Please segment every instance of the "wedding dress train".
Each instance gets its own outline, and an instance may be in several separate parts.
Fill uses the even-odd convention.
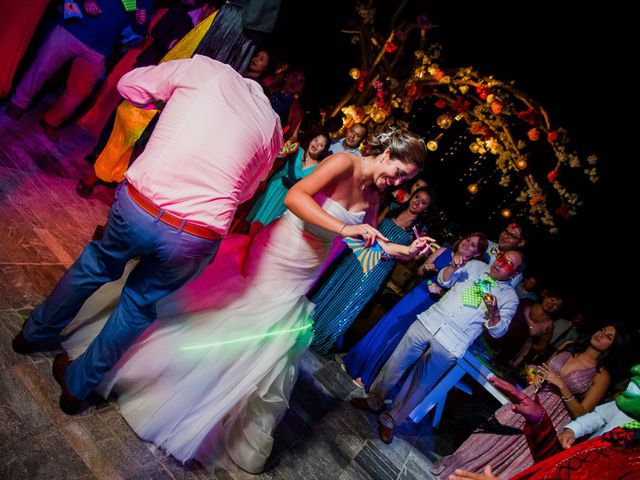
[[[213,263],[196,279],[158,304],[158,318],[145,332],[105,378],[97,392],[106,397],[112,391],[117,393],[122,415],[140,437],[155,444],[183,462],[193,458],[210,467],[232,468],[234,464],[249,472],[260,472],[272,449],[272,433],[286,411],[291,391],[296,380],[300,355],[307,349],[312,339],[311,304],[304,296],[313,283],[334,239],[334,234],[305,223],[288,211],[253,238],[232,235],[224,240]],[[62,345],[75,357],[88,343],[117,301],[120,284],[107,284],[90,298],[68,329],[69,337]],[[364,212],[350,212],[329,197],[317,196],[317,200],[327,212],[347,224],[363,223]]]

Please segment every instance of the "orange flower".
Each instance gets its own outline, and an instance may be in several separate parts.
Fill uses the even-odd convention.
[[[471,124],[470,128],[470,132],[474,135],[483,135],[486,133],[486,129],[485,125],[481,122],[477,121],[475,121]]]
[[[493,103],[492,101],[491,107],[492,113],[496,115],[500,114],[502,111],[503,107],[502,103],[498,101],[494,101]]]
[[[536,141],[539,139],[540,135],[540,134],[537,128],[531,128],[527,133],[528,138],[532,141]]]
[[[529,200],[529,204],[532,206],[534,206],[541,201],[545,200],[543,196],[539,194],[540,195],[536,195]]]

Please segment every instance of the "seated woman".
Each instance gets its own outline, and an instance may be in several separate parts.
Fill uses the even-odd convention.
[[[311,348],[322,355],[328,355],[338,338],[342,336],[351,325],[361,311],[379,289],[395,265],[393,260],[382,260],[369,272],[365,274],[356,254],[347,253],[339,262],[338,266],[310,298],[315,305],[313,314],[314,324],[314,338]],[[432,200],[432,196],[427,189],[417,189],[406,205],[396,209],[380,222],[379,231],[396,244],[409,245],[413,239],[411,234],[413,226],[419,226]]]
[[[289,189],[300,180],[313,172],[326,155],[330,140],[328,133],[321,131],[315,131],[308,136],[309,140],[302,144],[296,149],[285,154],[282,168],[273,174],[267,185],[265,190],[257,200],[246,218],[247,222],[258,222],[263,225],[267,225],[285,212],[284,199]]]
[[[442,296],[443,290],[437,283],[433,283],[429,280],[424,280],[406,295],[386,314],[364,338],[357,343],[343,359],[346,370],[354,378],[354,382],[367,391],[386,362],[418,314],[426,310]],[[488,247],[488,241],[485,235],[479,232],[474,232],[459,240],[450,248],[441,247],[429,256],[419,270],[432,275],[451,263],[454,252],[464,257],[465,261],[474,258],[481,258]]]
[[[588,337],[567,345],[556,355],[536,369],[537,373],[533,384],[525,389],[524,393],[530,396],[537,392],[541,404],[549,416],[557,431],[561,431],[571,418],[575,418],[592,410],[601,402],[609,387],[611,380],[610,372],[620,360],[630,341],[630,337],[621,325],[608,325]],[[532,465],[533,461],[523,434],[507,435],[479,432],[473,434],[451,455],[444,458],[433,466],[432,472],[438,479],[445,479],[458,468],[481,472],[485,465],[491,464],[495,475],[505,478],[509,478]],[[506,404],[495,412],[495,417],[501,425],[522,429],[525,421],[514,412],[511,404]]]

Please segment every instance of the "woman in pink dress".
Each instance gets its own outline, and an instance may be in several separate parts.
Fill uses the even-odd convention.
[[[563,349],[548,362],[536,368],[537,374],[533,384],[525,389],[525,393],[532,397],[537,392],[541,404],[547,412],[558,432],[572,419],[589,412],[599,404],[608,390],[611,381],[610,370],[621,357],[629,342],[629,335],[618,325],[609,325],[596,332],[590,337],[565,345]],[[481,473],[486,465],[491,465],[495,476],[502,478],[509,478],[534,464],[523,434],[507,435],[477,432],[471,435],[453,454],[442,459],[433,466],[432,473],[436,478],[445,479],[458,468]],[[512,404],[506,404],[493,414],[500,424],[518,429],[523,427],[524,419],[511,410]]]

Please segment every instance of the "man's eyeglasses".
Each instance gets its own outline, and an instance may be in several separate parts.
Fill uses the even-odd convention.
[[[519,236],[512,233],[508,230],[504,230],[503,233],[505,234],[513,240],[515,241],[519,241],[523,238]]]

